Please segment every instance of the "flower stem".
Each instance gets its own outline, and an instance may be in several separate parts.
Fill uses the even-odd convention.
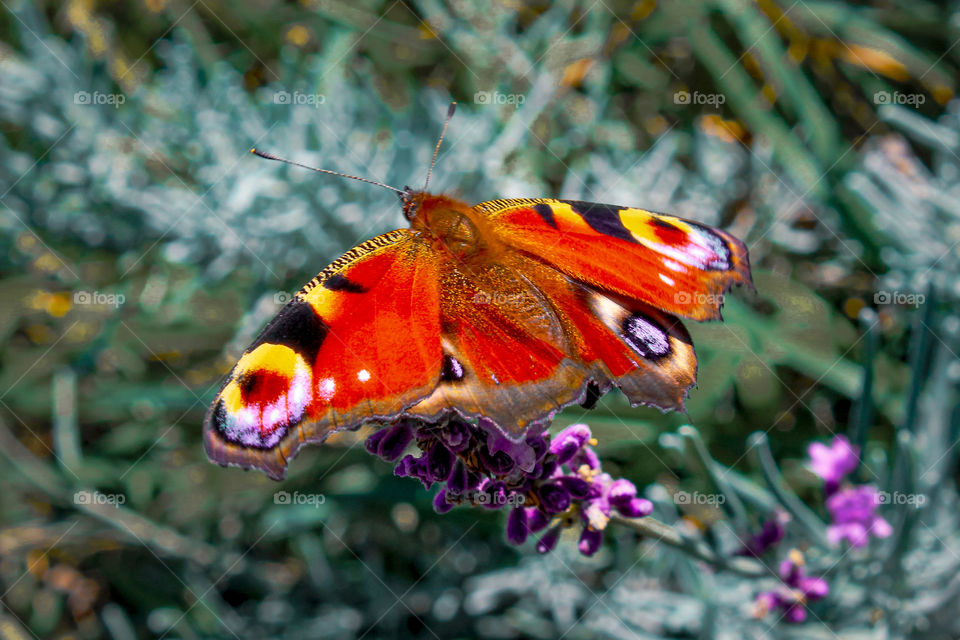
[[[613,513],[611,517],[611,522],[627,527],[644,536],[655,539],[663,543],[678,549],[693,557],[706,562],[721,570],[729,571],[736,574],[747,577],[762,577],[772,573],[769,569],[757,561],[742,557],[730,558],[721,557],[709,550],[706,545],[686,538],[673,527],[648,516],[640,518],[627,518]]]

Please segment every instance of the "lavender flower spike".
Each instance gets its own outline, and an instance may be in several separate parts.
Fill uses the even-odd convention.
[[[365,444],[368,451],[388,460],[397,460],[414,438],[421,453],[404,455],[396,464],[394,475],[418,478],[428,489],[434,484],[442,485],[434,500],[434,509],[443,514],[457,505],[468,503],[490,509],[509,507],[506,531],[507,541],[521,545],[532,535],[545,530],[535,546],[539,552],[546,553],[555,547],[564,528],[580,526],[579,550],[585,555],[592,555],[601,549],[605,529],[613,510],[626,517],[635,518],[649,515],[654,507],[648,500],[638,497],[636,487],[627,480],[614,478],[602,471],[600,460],[591,445],[596,444],[588,425],[578,424],[564,429],[551,441],[547,434],[533,432],[519,442],[507,437],[495,424],[484,420],[475,425],[453,418],[442,424],[417,424],[404,420],[370,436]]]

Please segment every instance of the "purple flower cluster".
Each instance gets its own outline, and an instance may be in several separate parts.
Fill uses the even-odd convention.
[[[867,545],[871,535],[878,538],[885,538],[892,534],[892,528],[888,522],[876,513],[880,500],[880,494],[873,485],[842,485],[847,475],[856,469],[860,452],[843,435],[835,437],[829,446],[819,443],[812,443],[807,451],[810,457],[809,468],[825,481],[824,489],[827,509],[831,517],[831,522],[827,532],[829,542],[835,545],[846,539],[854,548],[861,548]]]
[[[625,517],[642,517],[652,512],[652,503],[637,496],[636,486],[626,480],[613,478],[602,470],[589,427],[579,424],[568,427],[551,440],[549,434],[532,434],[517,443],[506,436],[495,425],[482,419],[475,425],[453,419],[438,426],[402,420],[371,435],[364,443],[368,451],[388,461],[397,461],[394,475],[418,478],[428,489],[435,484],[442,485],[434,500],[434,509],[442,514],[461,504],[475,504],[490,509],[510,508],[506,530],[507,541],[519,545],[535,534],[541,534],[535,547],[545,554],[555,547],[563,529],[579,524],[581,528],[578,549],[585,555],[592,555],[600,548],[604,531],[613,510]],[[421,454],[401,456],[413,439]]]
[[[806,603],[818,600],[828,595],[829,586],[823,578],[806,576],[803,555],[797,550],[792,550],[788,558],[780,564],[779,574],[783,584],[776,589],[759,594],[756,600],[756,616],[761,617],[776,609],[782,612],[783,618],[792,623],[802,623],[807,617]]]

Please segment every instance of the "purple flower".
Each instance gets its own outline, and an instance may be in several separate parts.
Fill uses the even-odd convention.
[[[576,424],[568,427],[559,433],[552,441],[550,445],[550,453],[556,456],[558,464],[565,464],[571,460],[584,446],[589,440],[591,436],[591,432],[587,426],[583,424]]]
[[[457,421],[449,421],[445,427],[437,432],[439,438],[448,449],[454,452],[459,452],[464,450],[470,445],[471,433],[467,425]]]
[[[367,451],[391,462],[396,460],[403,452],[413,438],[413,432],[408,421],[402,420],[396,424],[382,429],[371,435],[365,442],[365,447]]]
[[[636,496],[637,491],[635,485],[629,481],[624,479],[619,479],[614,481],[609,485],[607,496],[610,504],[622,515],[626,517],[641,517],[649,515],[653,509],[653,504],[648,500]]]
[[[481,459],[481,465],[495,475],[505,475],[511,472],[516,465],[513,459],[509,454],[502,450],[495,452],[490,451],[488,446],[483,446],[478,449],[478,453]]]
[[[437,513],[441,514],[449,512],[456,505],[448,499],[448,495],[446,489],[441,489],[436,495],[433,502],[434,509]]]
[[[523,507],[515,507],[510,513],[507,520],[506,533],[508,542],[517,545],[522,545],[526,540],[529,534],[531,533],[529,520],[526,511]]]
[[[591,556],[598,551],[602,543],[603,536],[602,531],[592,529],[586,526],[582,531],[578,544],[578,549],[584,556]]]
[[[590,556],[601,548],[605,529],[613,510],[626,517],[642,517],[651,514],[653,504],[637,495],[636,487],[630,482],[602,472],[600,460],[590,445],[596,444],[588,426],[581,424],[569,426],[551,440],[548,435],[535,432],[518,441],[509,437],[490,421],[481,419],[476,426],[454,418],[443,424],[418,424],[405,419],[372,435],[364,442],[368,451],[389,460],[396,460],[414,439],[421,453],[404,455],[395,465],[394,475],[417,478],[428,488],[436,483],[442,485],[434,500],[434,510],[444,514],[458,504],[474,504],[490,509],[509,507],[506,529],[507,541],[521,545],[533,534],[545,531],[535,545],[539,552],[546,553],[555,547],[564,528],[580,526],[579,551]]]
[[[783,618],[792,623],[802,623],[807,617],[806,603],[824,598],[829,592],[828,582],[821,578],[807,576],[804,569],[804,558],[798,550],[792,550],[780,565],[779,572],[782,584],[774,590],[760,593],[755,601],[757,617],[762,617],[774,609],[779,609],[782,613]]]
[[[426,465],[429,481],[441,483],[447,482],[451,475],[455,460],[454,454],[442,444],[438,442],[428,453],[426,457]]]
[[[462,460],[458,459],[454,464],[450,477],[448,479],[446,488],[448,492],[459,496],[468,490],[470,482],[469,472]]]
[[[636,497],[636,487],[630,482],[624,479],[614,480],[609,474],[589,472],[591,477],[591,489],[589,497],[581,503],[581,515],[586,526],[596,530],[603,530],[609,521],[612,508],[625,517],[640,517],[648,515],[652,512],[653,506],[651,502],[645,499]]]
[[[541,509],[548,514],[557,514],[565,511],[571,506],[571,497],[569,492],[558,482],[548,482],[541,485],[538,490],[538,495]]]
[[[846,539],[854,548],[861,548],[867,545],[870,535],[879,538],[885,538],[892,534],[892,526],[875,512],[880,503],[880,495],[876,488],[870,485],[863,485],[841,490],[829,497],[826,502],[826,506],[831,516],[832,524],[828,527],[827,536],[830,543],[836,545]]]
[[[486,444],[490,455],[495,457],[499,454],[503,454],[511,460],[512,464],[527,472],[531,471],[536,461],[536,449],[528,442],[532,439],[528,437],[526,441],[516,442],[508,437],[493,423],[487,419],[481,418],[478,422],[478,426],[481,430],[486,432]]]
[[[530,532],[535,533],[540,531],[547,527],[550,522],[550,518],[539,509],[534,507],[524,509],[527,520],[527,525]]]
[[[749,537],[741,550],[736,555],[759,557],[775,546],[785,537],[786,525],[791,519],[789,514],[784,511],[778,511],[775,516],[762,524],[759,532]]]
[[[839,435],[834,437],[829,446],[818,442],[811,443],[808,448],[809,462],[809,467],[814,473],[825,481],[827,495],[834,493],[843,479],[857,468],[859,460],[859,449],[853,446],[845,436]]]
[[[591,484],[586,480],[581,477],[569,476],[562,476],[557,479],[557,483],[561,485],[570,495],[573,499],[583,499],[588,497],[591,493]]]
[[[547,533],[542,536],[536,545],[537,552],[542,554],[550,552],[556,545],[559,539],[561,532],[561,527],[557,525],[548,530]]]

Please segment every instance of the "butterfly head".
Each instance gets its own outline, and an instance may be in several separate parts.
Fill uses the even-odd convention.
[[[407,184],[403,190],[397,193],[401,201],[404,216],[409,221],[413,221],[422,205],[424,198],[427,194],[423,191],[415,191]]]

